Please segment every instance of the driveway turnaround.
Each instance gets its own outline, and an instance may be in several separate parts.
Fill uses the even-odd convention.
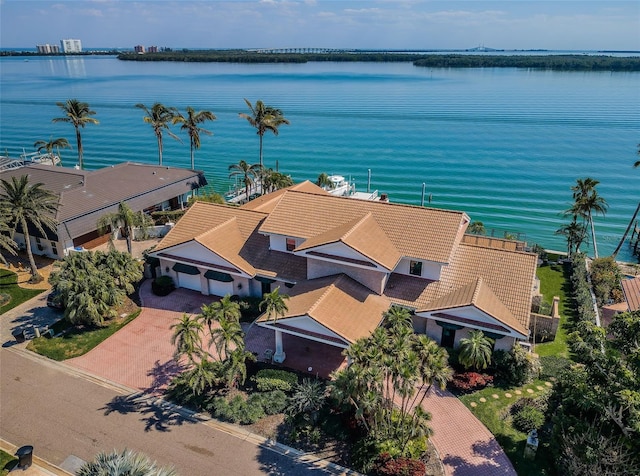
[[[185,313],[192,315],[199,314],[203,304],[208,304],[219,298],[204,295],[185,289],[176,289],[167,296],[161,297],[155,296],[151,291],[151,280],[145,280],[142,285],[140,291],[143,308],[139,316],[85,355],[65,361],[68,365],[116,383],[152,394],[159,394],[165,389],[170,380],[180,369],[173,357],[175,347],[170,343],[172,334],[171,325]]]

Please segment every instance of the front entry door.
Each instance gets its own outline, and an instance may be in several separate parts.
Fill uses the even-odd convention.
[[[441,346],[445,347],[452,348],[454,347],[455,337],[456,331],[453,329],[443,328],[442,331],[441,342]]]
[[[261,284],[262,290],[262,295],[267,294],[271,292],[271,283],[266,282],[262,282]]]

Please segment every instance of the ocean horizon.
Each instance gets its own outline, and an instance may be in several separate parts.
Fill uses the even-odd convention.
[[[565,239],[553,233],[568,220],[561,215],[571,204],[571,187],[577,178],[591,177],[601,182],[597,189],[610,205],[606,216],[595,219],[600,256],[610,254],[618,243],[640,199],[640,170],[632,168],[640,138],[640,73],[562,72],[506,68],[458,69],[418,68],[409,63],[322,63],[253,65],[218,63],[149,63],[123,62],[108,56],[2,58],[0,151],[14,157],[33,150],[33,141],[66,136],[74,149],[61,151],[64,165],[75,165],[75,141],[73,127],[50,122],[61,114],[57,104],[73,97],[89,103],[101,124],[82,129],[86,168],[93,169],[124,161],[158,163],[155,136],[134,104],[160,102],[183,110],[186,106],[214,111],[218,120],[202,125],[214,135],[204,135],[195,162],[218,193],[229,190],[228,166],[241,160],[258,162],[258,139],[253,129],[237,114],[246,110],[243,98],[279,107],[292,124],[281,128],[277,137],[267,133],[264,140],[265,165],[291,175],[294,181],[315,180],[321,172],[351,176],[360,192],[367,189],[367,173],[371,170],[371,189],[388,194],[392,202],[420,205],[423,182],[433,207],[466,211],[472,221],[482,221],[495,235],[520,234],[529,243],[564,251]],[[183,144],[165,136],[164,163],[169,166],[190,167],[188,139],[175,128]],[[617,258],[633,260],[626,245]]]

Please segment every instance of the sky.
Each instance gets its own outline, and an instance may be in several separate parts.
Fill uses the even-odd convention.
[[[131,48],[135,45],[181,48],[281,48],[300,47],[378,49],[462,49],[480,46],[502,49],[610,50],[640,50],[640,1],[576,0],[431,1],[427,0],[199,0],[0,0],[0,48],[35,48],[36,44],[58,44],[62,38],[80,39],[84,48]]]

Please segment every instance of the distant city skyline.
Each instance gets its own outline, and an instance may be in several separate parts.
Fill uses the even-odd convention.
[[[550,1],[515,0],[505,1],[351,0],[288,0],[184,1],[158,0],[0,0],[0,48],[34,48],[38,44],[54,44],[65,38],[79,38],[85,50],[95,48],[132,48],[137,45],[179,48],[273,48],[306,47],[373,49],[464,49],[479,46],[501,49],[609,50],[640,50],[640,1],[584,1],[572,0]]]

